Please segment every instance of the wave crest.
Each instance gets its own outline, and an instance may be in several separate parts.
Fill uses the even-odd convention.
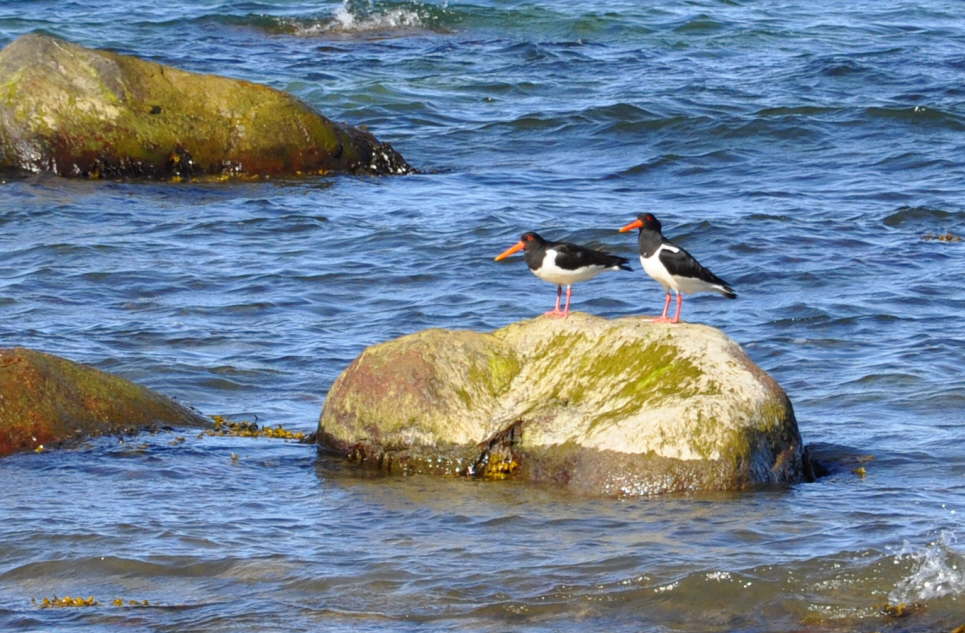
[[[912,568],[910,574],[900,580],[889,594],[889,602],[893,604],[908,604],[950,596],[965,596],[965,567],[963,567],[961,554],[954,549],[955,535],[946,530],[941,532],[938,539],[923,549],[911,547],[907,542],[896,558],[896,562],[910,561]]]
[[[328,18],[311,20],[295,19],[288,22],[292,34],[302,36],[313,36],[337,34],[385,34],[399,31],[406,32],[426,30],[437,31],[446,31],[444,24],[448,9],[412,0],[397,4],[382,3],[371,0],[345,0]]]

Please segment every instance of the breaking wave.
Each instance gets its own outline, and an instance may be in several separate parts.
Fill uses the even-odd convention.
[[[911,568],[910,573],[899,581],[889,595],[889,601],[894,604],[922,602],[939,598],[965,596],[965,561],[962,556],[954,547],[957,538],[949,530],[943,530],[937,539],[923,548],[915,548],[906,542],[902,549],[896,556],[896,564],[907,563]]]
[[[374,0],[344,0],[332,13],[324,15],[304,16],[282,16],[259,14],[250,14],[242,16],[205,17],[237,26],[259,29],[274,34],[307,37],[334,36],[355,36],[359,35],[385,37],[409,34],[422,31],[449,32],[452,24],[458,21],[456,14],[444,4],[438,5],[411,0],[399,2],[382,2]]]

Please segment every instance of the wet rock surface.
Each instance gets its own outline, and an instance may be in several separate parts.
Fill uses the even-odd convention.
[[[196,412],[156,392],[114,375],[52,355],[24,348],[0,348],[0,457],[19,451],[42,450],[92,436],[140,431],[162,425],[199,427],[210,425],[210,420]]]
[[[0,168],[87,178],[139,178],[177,180],[189,178],[247,178],[335,173],[400,174],[412,171],[402,155],[364,130],[329,120],[291,95],[260,84],[218,76],[193,73],[109,51],[89,49],[46,34],[35,33],[19,37],[0,52]]]

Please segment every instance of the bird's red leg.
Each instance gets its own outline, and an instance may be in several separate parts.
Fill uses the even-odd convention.
[[[679,323],[681,314],[683,297],[682,293],[677,293],[677,303],[676,308],[675,315],[671,322],[674,323]]]
[[[568,284],[566,294],[566,302],[564,311],[562,315],[564,318],[569,315],[572,291],[572,287]]]
[[[558,284],[557,290],[557,294],[555,306],[553,310],[545,313],[546,316],[551,316],[555,317],[562,316],[564,313],[560,309],[560,304],[562,293],[562,286]]]
[[[665,296],[665,301],[663,311],[660,317],[652,319],[653,322],[672,322],[668,317],[668,313],[671,300],[671,295],[668,291]]]

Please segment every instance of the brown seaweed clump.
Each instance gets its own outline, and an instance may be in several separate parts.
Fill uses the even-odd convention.
[[[952,242],[961,242],[963,238],[949,231],[942,234],[936,234],[930,233],[922,235],[922,240],[927,241]]]
[[[300,441],[305,440],[306,434],[302,432],[289,430],[280,425],[261,427],[256,423],[251,421],[230,421],[222,416],[214,415],[212,419],[214,423],[212,428],[204,431],[202,435],[215,436],[264,437]]]

